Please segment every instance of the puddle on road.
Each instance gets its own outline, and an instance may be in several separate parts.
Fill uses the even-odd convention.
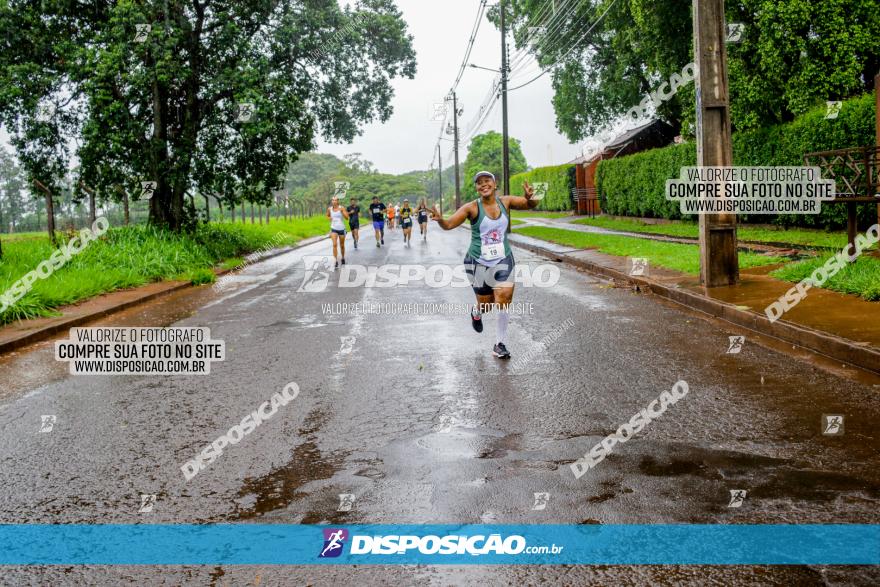
[[[274,469],[262,477],[245,479],[239,491],[236,509],[228,518],[233,521],[253,519],[274,512],[289,509],[294,502],[307,498],[310,494],[301,490],[307,484],[316,481],[329,479],[343,469],[348,453],[335,453],[325,456],[317,446],[317,434],[328,417],[322,412],[316,409],[306,419],[302,428],[297,431],[296,438],[306,438],[305,442],[294,448],[292,458],[284,465]],[[294,512],[304,516],[300,523],[315,523],[326,519],[326,511]],[[336,507],[336,503],[331,507],[326,508],[332,511]]]
[[[515,450],[520,434],[506,435],[499,431],[479,428],[475,429],[457,427],[428,434],[415,440],[416,447],[430,452],[433,457],[442,460],[453,460],[475,458],[500,458],[506,455],[508,451]]]
[[[876,510],[880,502],[880,483],[853,474],[807,468],[802,464],[791,460],[730,451],[715,451],[697,447],[674,446],[664,456],[646,455],[639,458],[638,469],[644,475],[655,478],[696,477],[714,485],[721,484],[729,488],[746,490],[750,504],[762,503],[768,508],[780,505],[790,509],[796,504],[811,503],[821,509],[840,499],[856,500],[862,504],[859,508],[851,508],[851,514],[858,516]],[[708,510],[717,513],[728,511],[725,503],[713,502],[707,504]],[[688,485],[699,486],[700,482],[692,481]],[[762,512],[753,512],[760,516]]]
[[[308,441],[297,446],[290,461],[283,466],[275,469],[263,477],[245,479],[238,494],[239,498],[237,509],[228,517],[232,521],[249,520],[269,513],[289,508],[294,502],[307,496],[300,488],[313,481],[330,478],[344,466],[345,455],[334,455],[330,457],[323,455],[314,442]]]

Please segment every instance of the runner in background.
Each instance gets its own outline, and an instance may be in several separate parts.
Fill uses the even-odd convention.
[[[471,315],[473,328],[478,332],[483,331],[482,312],[497,305],[499,309],[497,325],[497,342],[493,349],[494,356],[505,360],[511,356],[505,345],[509,320],[508,307],[513,298],[514,286],[515,264],[509,243],[507,230],[510,225],[509,209],[532,209],[538,205],[538,201],[533,199],[534,189],[525,181],[523,185],[525,198],[507,195],[496,196],[496,183],[494,175],[487,171],[482,171],[475,174],[474,181],[479,198],[464,205],[452,214],[448,220],[444,220],[441,212],[435,205],[431,212],[432,216],[445,231],[459,227],[467,218],[471,226],[471,243],[464,260],[464,265],[476,297],[477,303]]]
[[[404,199],[403,205],[400,209],[399,215],[400,215],[401,226],[403,230],[404,241],[407,246],[409,246],[411,239],[412,226],[413,222],[412,217],[412,211],[408,199]]]
[[[387,215],[388,219],[389,229],[393,230],[395,226],[395,208],[393,204],[389,202],[386,207],[387,209]]]
[[[357,202],[357,198],[353,196],[350,199],[350,204],[346,209],[349,216],[349,224],[354,243],[354,248],[358,250],[359,230],[359,219],[360,207]]]
[[[417,209],[417,216],[420,229],[420,233],[423,237],[423,241],[426,241],[427,230],[429,211],[426,204],[426,200],[423,196],[419,202]]]
[[[333,196],[331,200],[331,205],[327,211],[327,216],[331,221],[330,225],[331,231],[332,249],[335,262],[335,268],[339,268],[338,250],[341,250],[341,259],[342,265],[345,265],[345,225],[344,220],[349,218],[348,212],[339,203],[339,197]]]
[[[371,204],[369,208],[372,217],[372,221],[376,240],[376,247],[380,247],[380,243],[384,245],[384,226],[385,210],[386,206],[380,202],[377,196],[373,196]]]

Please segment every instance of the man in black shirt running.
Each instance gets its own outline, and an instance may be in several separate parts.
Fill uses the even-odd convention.
[[[386,208],[385,204],[379,202],[378,196],[373,196],[371,204],[369,208],[372,218],[376,239],[376,246],[379,247],[380,243],[384,245],[384,213]]]
[[[349,216],[349,222],[350,228],[354,242],[354,248],[358,249],[359,229],[359,217],[360,207],[357,203],[357,198],[353,196],[350,200],[350,204],[346,209]]]

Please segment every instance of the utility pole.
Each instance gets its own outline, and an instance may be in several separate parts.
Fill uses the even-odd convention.
[[[508,116],[507,90],[508,82],[508,70],[506,40],[506,29],[505,6],[504,0],[500,0],[500,18],[501,40],[501,75],[502,97],[503,137],[503,188],[502,195],[506,195],[510,194],[509,151]]]
[[[693,0],[694,55],[697,68],[696,85],[696,114],[697,166],[732,166],[732,154],[726,44],[726,26],[724,12],[724,0]],[[736,224],[736,214],[725,213],[721,214],[703,214],[699,216],[701,284],[706,287],[712,287],[736,284],[739,278]]]
[[[438,182],[439,196],[440,208],[441,214],[443,210],[442,193],[442,163],[440,142],[438,141],[437,147],[438,161]]]
[[[455,173],[455,209],[457,210],[461,205],[460,173],[459,164],[459,140],[458,117],[457,97],[455,91],[452,92],[453,106],[454,150],[454,157],[455,165],[454,169]]]

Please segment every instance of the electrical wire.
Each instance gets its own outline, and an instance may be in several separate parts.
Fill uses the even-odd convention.
[[[530,80],[513,88],[509,88],[508,92],[514,91],[520,89],[529,85],[538,79],[542,77],[555,66],[568,57],[602,20],[611,8],[616,4],[617,0],[612,0],[611,4],[606,9],[584,35],[574,43],[572,45],[568,52],[553,64],[544,69],[541,73]]]

